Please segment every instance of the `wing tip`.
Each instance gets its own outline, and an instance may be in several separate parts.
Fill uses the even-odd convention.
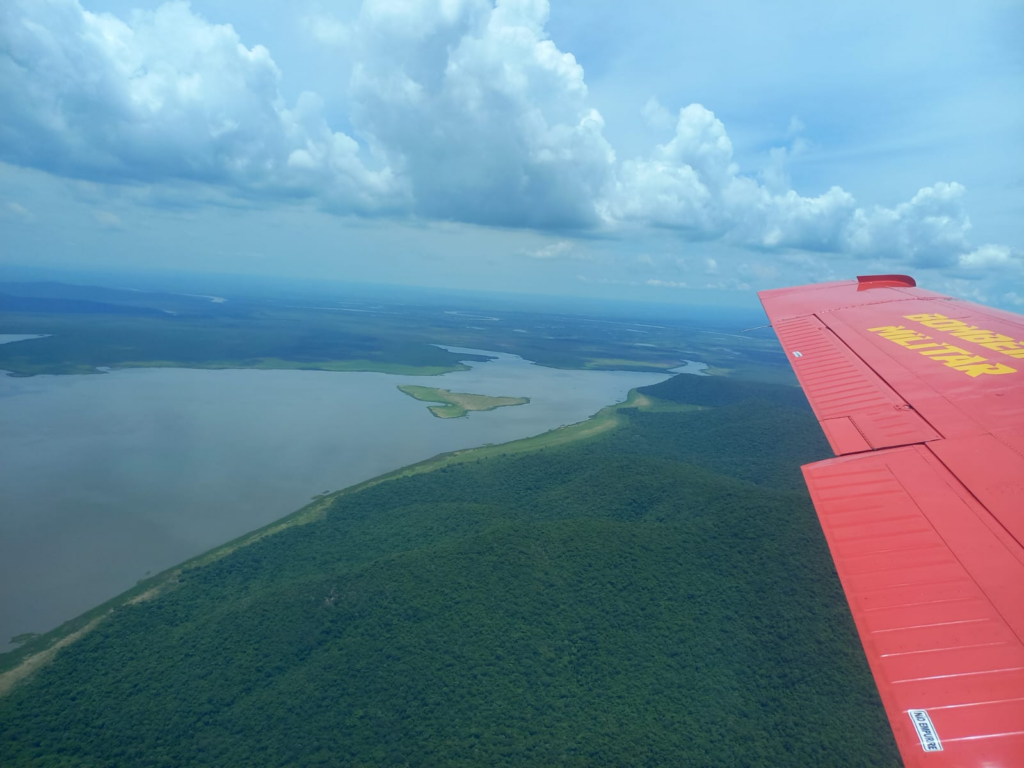
[[[767,301],[794,294],[806,294],[812,292],[823,292],[836,289],[861,291],[884,288],[917,288],[917,282],[912,276],[900,274],[859,275],[855,280],[844,280],[831,282],[815,283],[771,289],[759,291],[757,295],[763,304]]]
[[[873,275],[857,276],[858,290],[867,290],[879,288],[902,287],[908,287],[912,288],[917,286],[916,280],[912,277],[908,275],[894,274],[884,274],[880,275]]]

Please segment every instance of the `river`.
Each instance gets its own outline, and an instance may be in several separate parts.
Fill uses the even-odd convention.
[[[157,369],[124,369],[100,375],[12,377],[0,374],[0,651],[9,650],[8,638],[24,632],[44,632],[121,592],[139,580],[288,514],[320,492],[336,490],[443,452],[521,438],[585,419],[608,404],[623,400],[631,388],[664,380],[663,374],[552,369],[506,354],[484,352],[495,359],[438,377],[304,371]],[[399,384],[421,384],[477,394],[530,397],[531,403],[447,420],[432,417],[426,405],[397,391]],[[703,366],[694,363],[685,370],[697,374]]]

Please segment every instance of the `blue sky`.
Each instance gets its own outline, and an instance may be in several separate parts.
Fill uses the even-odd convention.
[[[925,287],[1018,310],[1024,305],[1024,7],[1020,2],[926,3],[603,2],[594,0],[389,0],[271,3],[212,0],[158,4],[112,0],[6,0],[0,17],[0,265],[202,271],[648,300],[750,305],[761,288],[877,272],[910,272]]]

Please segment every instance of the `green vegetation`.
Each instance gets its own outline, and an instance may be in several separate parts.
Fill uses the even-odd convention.
[[[464,393],[454,393],[448,390],[414,385],[399,385],[398,390],[420,401],[437,403],[441,404],[427,407],[434,416],[446,419],[467,416],[470,411],[488,411],[503,407],[521,405],[529,403],[531,399],[523,397],[497,397]]]
[[[50,334],[50,338],[0,345],[0,369],[19,375],[95,373],[98,367],[284,368],[433,375],[466,368],[461,361],[488,359],[482,356],[447,351],[436,344],[516,354],[550,368],[666,371],[688,360],[700,360],[739,378],[771,382],[792,383],[792,372],[773,335],[736,334],[736,319],[640,321],[597,319],[586,316],[488,308],[486,316],[432,304],[430,294],[419,295],[424,304],[375,301],[364,297],[283,299],[233,297],[220,304],[201,297],[49,283],[0,283],[0,333]]]
[[[276,313],[267,318],[157,317],[91,316],[84,322],[74,316],[58,315],[4,316],[4,332],[19,332],[20,328],[40,328],[50,337],[0,346],[0,369],[24,376],[45,373],[96,373],[98,368],[156,367],[290,369],[337,371],[372,371],[408,375],[437,375],[467,368],[459,359],[487,359],[477,355],[457,355],[423,342],[381,343],[379,339],[352,338],[314,317]]]
[[[292,369],[335,371],[372,371],[408,375],[435,375],[467,369],[462,360],[487,360],[482,356],[452,353],[431,344],[427,340],[393,332],[392,323],[359,317],[351,319],[348,314],[253,300],[215,304],[204,298],[53,284],[0,284],[0,312],[3,316],[2,333],[21,333],[23,328],[41,329],[26,333],[51,334],[46,338],[0,345],[0,368],[16,375],[96,373],[98,368],[153,367]],[[15,290],[45,296],[9,296]],[[104,301],[86,301],[76,297],[95,295]]]
[[[734,381],[683,375],[644,390],[590,422],[535,440],[447,456],[317,501],[290,519],[176,571],[54,653],[53,659],[0,700],[0,764],[7,766],[623,766],[873,766],[900,765],[891,735],[798,468],[829,453],[813,416],[782,386],[749,389]]]
[[[745,401],[764,401],[791,408],[809,410],[809,405],[802,390],[798,387],[739,381],[716,376],[677,375],[656,385],[639,388],[638,392],[664,401],[702,406],[717,406],[730,405]]]

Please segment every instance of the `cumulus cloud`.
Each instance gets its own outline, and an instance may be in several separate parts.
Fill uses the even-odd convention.
[[[588,105],[583,70],[572,55],[559,50],[544,32],[549,6],[545,0],[499,0],[495,6],[487,0],[409,0],[398,4],[384,0],[366,0],[352,26],[357,64],[351,83],[354,122],[379,145],[390,164],[404,172],[412,188],[419,214],[484,224],[551,228],[592,226],[598,222],[593,202],[613,171],[614,153],[603,135],[604,118]]]
[[[963,187],[955,183],[939,183],[922,189],[908,202],[892,208],[858,206],[852,195],[837,186],[811,198],[784,187],[782,173],[774,173],[765,184],[740,173],[724,124],[703,106],[695,103],[680,110],[673,139],[657,147],[649,157],[624,161],[611,193],[603,203],[603,213],[608,221],[636,222],[678,230],[693,239],[718,239],[745,246],[771,250],[792,249],[889,258],[923,266],[952,266],[968,249],[967,233],[971,225],[962,205]]]
[[[866,209],[858,208],[844,228],[843,241],[846,250],[855,255],[888,258],[926,267],[946,267],[955,265],[959,256],[969,249],[968,233],[972,225],[961,201],[966,190],[961,184],[941,182],[919,190],[910,201],[890,209],[879,207]]]
[[[970,269],[998,270],[1009,268],[1021,268],[1024,264],[1020,256],[1014,253],[1008,246],[991,244],[987,244],[969,253],[964,254],[959,257],[960,266]]]
[[[182,2],[168,2],[154,11],[134,11],[127,22],[109,14],[90,14],[75,0],[8,0],[0,10],[0,97],[6,107],[0,121],[0,160],[77,178],[120,183],[193,182],[224,186],[248,195],[318,196],[347,209],[366,212],[387,205],[401,193],[388,167],[373,170],[363,163],[357,143],[345,134],[331,131],[322,115],[322,101],[314,94],[303,94],[291,108],[284,103],[278,88],[280,72],[264,46],[244,47],[232,26],[209,24]]]
[[[774,148],[760,173],[742,173],[724,124],[707,107],[692,103],[674,115],[653,97],[643,107],[644,120],[668,139],[645,155],[620,162],[604,134],[604,118],[590,103],[582,66],[547,36],[548,0],[364,0],[351,20],[321,14],[304,20],[311,39],[341,48],[353,65],[347,100],[352,135],[331,128],[321,96],[307,92],[287,104],[280,91],[281,73],[267,48],[246,45],[230,25],[211,24],[179,0],[123,18],[86,11],[77,0],[8,0],[0,6],[0,160],[98,183],[160,187],[184,184],[217,192],[206,199],[311,200],[333,212],[358,215],[399,214],[431,219],[544,230],[662,228],[690,241],[712,241],[771,253],[816,252],[967,271],[1015,265],[1020,258],[1001,245],[971,246],[962,185],[942,182],[921,188],[909,201],[892,207],[863,205],[838,185],[811,197],[794,191],[786,166],[806,149],[803,123],[795,115],[788,126],[788,146]],[[568,257],[555,246],[540,247],[534,259]]]

